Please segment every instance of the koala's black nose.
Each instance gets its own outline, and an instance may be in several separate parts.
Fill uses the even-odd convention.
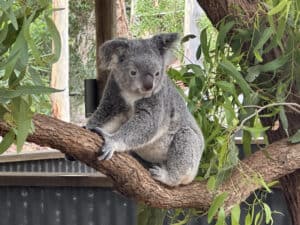
[[[153,75],[149,74],[146,74],[143,81],[143,89],[146,91],[148,91],[152,89],[153,87]]]

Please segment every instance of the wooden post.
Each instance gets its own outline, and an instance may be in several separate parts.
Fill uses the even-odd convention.
[[[108,73],[104,71],[99,68],[100,63],[98,55],[98,51],[101,44],[107,40],[108,40],[112,39],[115,35],[116,29],[116,10],[115,4],[116,4],[115,0],[95,0],[95,8],[96,30],[96,43],[97,65],[97,76],[99,93],[99,97],[100,97],[103,91],[107,79]]]
[[[69,122],[70,120],[70,113],[69,90],[69,58],[68,35],[68,0],[52,0],[53,8],[58,8],[63,10],[53,11],[53,20],[60,34],[62,43],[61,50],[61,54],[59,59],[56,63],[52,65],[51,83],[51,87],[58,89],[63,89],[63,92],[55,93],[51,95],[52,107],[52,115],[56,118]]]

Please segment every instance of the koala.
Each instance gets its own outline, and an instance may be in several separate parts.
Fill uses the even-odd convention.
[[[107,41],[100,48],[99,54],[102,69],[104,68],[110,73],[99,105],[86,124],[86,128],[95,131],[104,138],[104,142],[99,159],[104,160],[110,159],[114,152],[123,152],[134,151],[140,158],[154,164],[149,170],[153,178],[169,186],[176,186],[190,183],[195,178],[204,147],[204,139],[201,131],[170,78],[166,74],[166,68],[172,48],[179,38],[177,33],[156,34],[153,38],[129,40],[124,38]]]

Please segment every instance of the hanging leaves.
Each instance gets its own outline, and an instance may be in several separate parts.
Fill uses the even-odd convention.
[[[0,153],[3,153],[14,141],[17,146],[17,151],[20,151],[29,133],[33,131],[32,119],[33,113],[31,108],[35,108],[36,104],[44,104],[45,99],[42,95],[60,91],[46,86],[43,81],[40,74],[41,69],[40,66],[48,67],[59,58],[61,45],[59,34],[53,22],[49,17],[51,1],[45,0],[40,0],[38,1],[32,1],[19,4],[14,1],[0,1],[0,95],[0,120],[6,121],[12,128],[3,138],[0,144]],[[54,45],[54,49],[53,54],[45,56],[43,52],[39,50],[40,42],[38,43],[31,30],[37,19],[48,28],[48,36],[52,38]],[[48,48],[48,52],[53,51]]]

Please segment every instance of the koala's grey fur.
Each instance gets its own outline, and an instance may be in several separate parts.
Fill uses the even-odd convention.
[[[107,69],[110,74],[99,106],[88,121],[87,128],[93,129],[104,137],[105,141],[100,159],[109,159],[116,152],[133,151],[146,161],[159,164],[150,169],[153,178],[171,186],[190,183],[196,176],[204,146],[204,142],[202,134],[190,112],[189,112],[183,99],[177,91],[172,82],[166,75],[166,61],[171,48],[178,39],[178,34],[174,33],[156,35],[149,39],[130,40],[126,39],[117,39],[105,42],[100,49],[101,67]]]

